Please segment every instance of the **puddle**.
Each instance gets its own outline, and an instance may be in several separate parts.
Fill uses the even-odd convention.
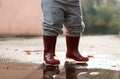
[[[89,69],[85,68],[87,67],[87,64],[74,64],[66,62],[64,66],[64,68],[60,68],[57,66],[51,67],[53,66],[45,66],[44,64],[43,71],[43,79],[120,79],[120,71],[111,70],[103,69]]]
[[[88,68],[88,64],[74,64],[66,62],[65,62],[64,66],[51,66],[41,65],[41,67],[39,67],[36,69],[32,68],[34,69],[30,69],[28,65],[27,67],[29,68],[27,70],[25,65],[25,69],[23,66],[19,68],[14,67],[14,69],[11,68],[3,69],[0,70],[0,79],[120,79],[120,71],[106,69],[92,68]]]

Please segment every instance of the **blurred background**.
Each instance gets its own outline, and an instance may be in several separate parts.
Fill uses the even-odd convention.
[[[0,35],[42,35],[42,17],[41,4],[40,6],[41,2],[40,0],[0,0]],[[81,0],[82,2],[83,11],[84,21],[86,25],[86,28],[84,34],[119,34],[120,30],[120,0]]]
[[[82,0],[83,11],[85,24],[86,24],[86,28],[85,33],[88,34],[118,34],[120,31],[120,0]]]

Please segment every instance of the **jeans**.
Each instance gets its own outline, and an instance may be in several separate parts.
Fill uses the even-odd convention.
[[[81,6],[81,2],[78,0],[42,0],[42,8],[44,20],[43,21],[43,35],[50,36],[58,36],[58,35],[63,33],[62,29],[64,24],[65,27],[66,29],[66,35],[71,36],[80,36],[84,30],[85,26],[84,22],[83,21],[82,10]]]

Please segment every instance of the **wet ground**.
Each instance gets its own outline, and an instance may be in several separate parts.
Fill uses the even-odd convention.
[[[56,66],[48,66],[42,65],[44,66],[37,69],[14,69],[0,70],[0,79],[120,79],[120,71],[105,69],[90,68],[86,68],[87,66],[87,64],[74,64],[66,62],[64,66],[65,67],[60,68],[62,67]]]
[[[65,66],[63,69],[59,69],[59,67],[56,67],[44,66],[43,71],[43,79],[120,79],[120,71],[109,70],[105,69],[90,69],[86,68],[87,64],[72,64],[67,62],[66,61]]]
[[[106,35],[102,36],[83,36],[81,39],[80,47],[79,48],[83,56],[88,56],[90,57],[90,61],[85,64],[76,64],[68,62],[65,61],[65,49],[66,51],[65,37],[59,37],[58,40],[56,48],[56,54],[60,60],[61,62],[62,63],[58,66],[60,67],[45,66],[43,63],[43,46],[42,37],[31,37],[7,38],[0,38],[0,79],[120,79],[120,36],[116,35]]]

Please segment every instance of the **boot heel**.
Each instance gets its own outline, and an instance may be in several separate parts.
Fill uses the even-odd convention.
[[[83,64],[84,64],[88,61],[77,61],[71,58],[66,58],[67,63],[68,62],[78,64],[76,63],[80,64],[78,63]]]

